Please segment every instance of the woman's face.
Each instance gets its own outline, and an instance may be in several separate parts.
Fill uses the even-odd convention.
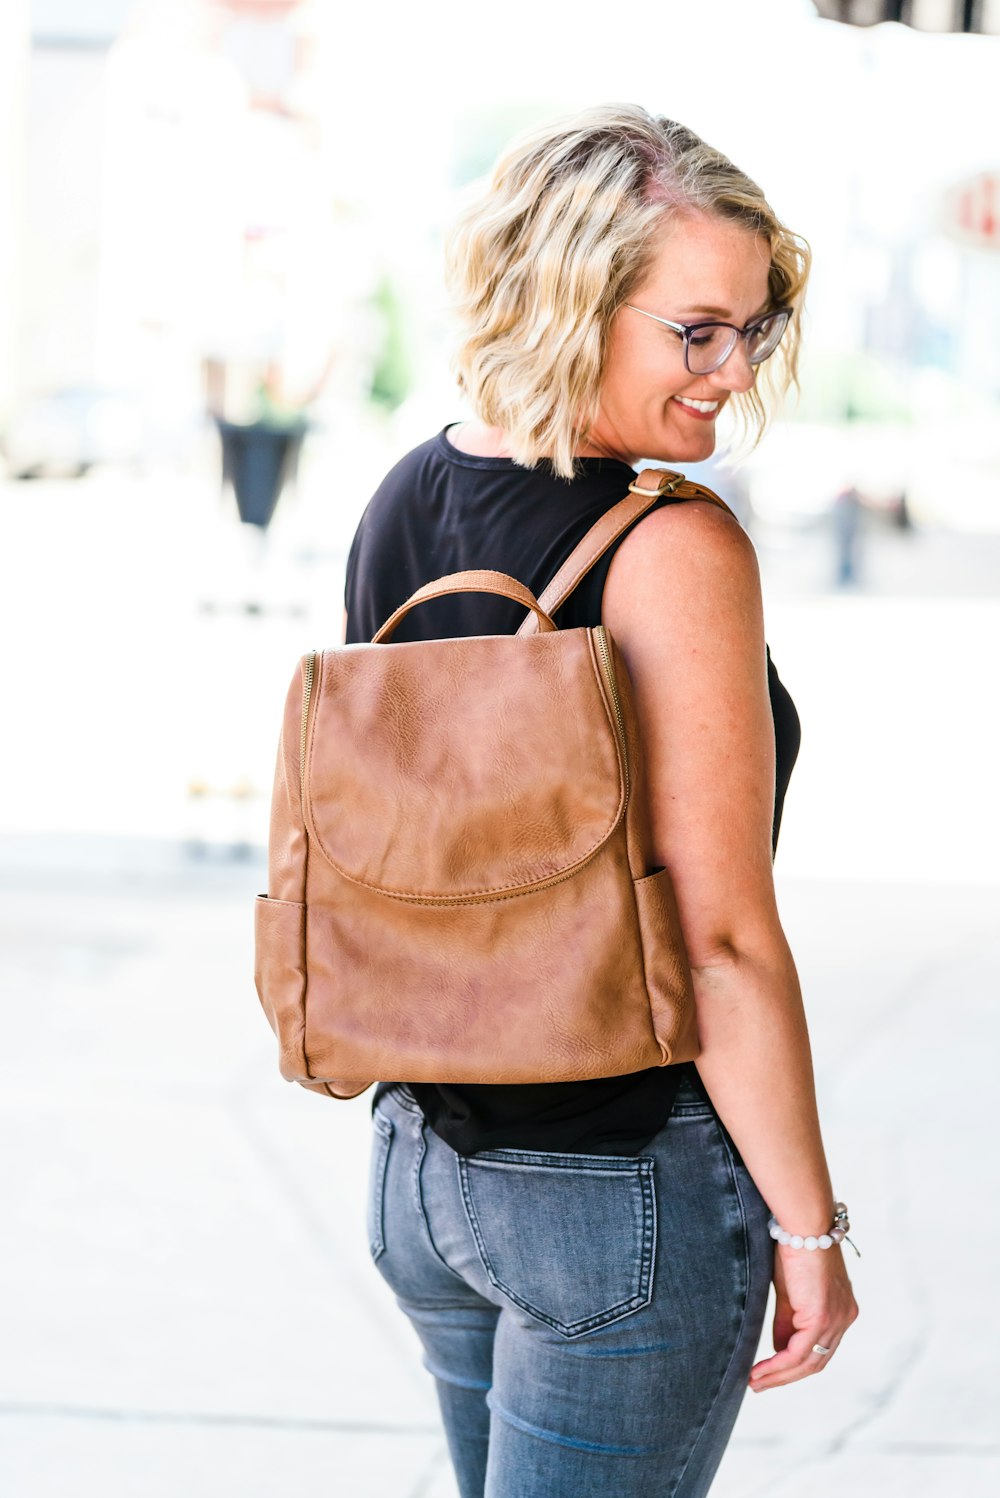
[[[647,457],[676,464],[704,460],[714,451],[717,416],[733,393],[749,391],[756,375],[747,358],[745,340],[740,338],[726,361],[713,373],[693,375],[685,367],[682,335],[627,307],[621,307],[612,322],[598,417],[580,454],[615,456],[633,464]],[[645,280],[628,298],[634,306],[680,324],[715,318],[742,327],[769,305],[770,248],[765,237],[727,219],[699,214],[672,219],[657,236],[652,264]],[[715,403],[707,414],[684,406],[684,400]]]

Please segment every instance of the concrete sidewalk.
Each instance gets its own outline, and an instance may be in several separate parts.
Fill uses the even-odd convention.
[[[54,839],[29,858],[23,844],[0,849],[5,1043],[1,1058],[4,1323],[0,1332],[0,1490],[14,1498],[281,1498],[303,1485],[339,1498],[454,1498],[430,1379],[420,1366],[415,1338],[368,1259],[364,1226],[370,1096],[339,1105],[283,1083],[252,983],[252,899],[266,885],[262,863],[190,866],[171,845],[121,844],[100,860],[86,844]],[[995,1265],[1000,1211],[995,1185],[996,997],[1000,966],[996,888],[778,879],[782,915],[807,995],[825,1130],[836,1190],[849,1202],[862,1259],[847,1256],[863,1315],[823,1377],[747,1399],[712,1498],[962,1494],[974,1498],[1000,1491],[995,1389],[1000,1381]]]

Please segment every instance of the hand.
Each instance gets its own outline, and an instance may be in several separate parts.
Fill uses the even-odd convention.
[[[775,1243],[773,1280],[776,1296],[773,1330],[774,1355],[755,1364],[750,1373],[749,1387],[756,1392],[788,1384],[821,1371],[829,1362],[848,1327],[857,1319],[858,1311],[840,1245],[824,1250],[802,1251]],[[812,1352],[815,1342],[832,1350],[826,1356]]]

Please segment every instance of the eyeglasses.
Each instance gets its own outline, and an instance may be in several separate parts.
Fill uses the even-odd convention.
[[[705,321],[687,325],[676,323],[629,304],[624,305],[670,328],[683,337],[685,366],[690,374],[706,374],[717,370],[731,354],[739,338],[745,338],[749,364],[756,366],[772,354],[780,342],[792,314],[791,307],[778,307],[754,319],[743,328],[721,321]]]

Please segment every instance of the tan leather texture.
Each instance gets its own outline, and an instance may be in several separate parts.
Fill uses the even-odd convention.
[[[386,622],[372,643],[333,647],[301,658],[289,687],[277,755],[269,834],[268,891],[255,901],[255,985],[278,1044],[283,1077],[330,1096],[353,1097],[378,1079],[448,1083],[520,1083],[608,1077],[692,1059],[699,1053],[690,972],[668,870],[651,867],[645,772],[628,674],[613,640],[604,627],[557,630],[549,616],[612,541],[671,484],[678,496],[721,500],[678,475],[646,470],[631,493],[597,522],[537,601],[517,580],[487,570],[453,574],[421,588]],[[391,629],[410,608],[445,591],[485,587],[521,602],[532,612],[518,634],[387,644]]]
[[[609,838],[624,811],[624,787],[615,722],[590,631],[576,630],[518,640],[515,636],[445,639],[387,647],[374,644],[324,652],[318,661],[306,753],[305,818],[311,846],[344,877],[387,894],[423,902],[516,893],[581,864]]]

